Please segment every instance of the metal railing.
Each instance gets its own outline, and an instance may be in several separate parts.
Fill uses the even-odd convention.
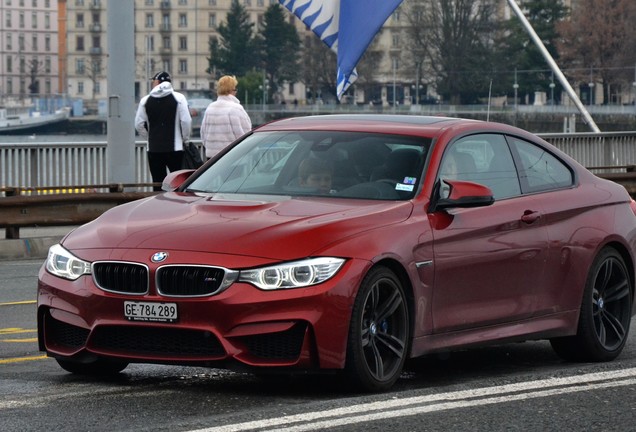
[[[107,141],[76,143],[63,142],[45,143],[16,143],[0,144],[0,188],[12,187],[31,188],[56,187],[109,183],[106,149]],[[624,132],[557,134],[538,134],[544,139],[571,156],[584,166],[591,167],[603,167],[636,165],[636,131]],[[152,183],[147,164],[147,157],[144,143],[138,140],[135,144],[135,154],[134,166],[135,172],[134,183]],[[201,149],[200,139],[193,142]],[[608,168],[603,172],[613,172]]]

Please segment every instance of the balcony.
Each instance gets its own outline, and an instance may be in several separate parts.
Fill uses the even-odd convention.
[[[164,57],[172,55],[172,48],[168,47],[162,47],[164,48],[160,48],[159,53],[160,51],[160,55]]]
[[[171,30],[171,24],[169,23],[161,23],[159,26],[159,31],[162,32],[170,32]]]
[[[89,53],[90,51],[90,55],[101,55],[102,53],[102,48],[100,47],[91,47]]]
[[[101,0],[92,0],[89,6],[91,10],[98,10],[102,9],[102,7]]]
[[[92,23],[91,25],[90,23],[89,30],[92,32],[100,32],[102,31],[102,27],[100,23]]]

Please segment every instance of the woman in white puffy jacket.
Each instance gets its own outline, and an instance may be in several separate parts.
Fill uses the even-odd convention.
[[[252,129],[252,123],[247,113],[236,96],[238,80],[233,76],[222,76],[217,83],[217,100],[209,105],[206,110],[201,124],[200,135],[205,148],[205,153],[207,158],[211,158],[222,150],[228,145]]]

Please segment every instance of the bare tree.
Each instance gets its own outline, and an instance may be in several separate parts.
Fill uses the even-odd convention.
[[[35,57],[27,62],[28,71],[29,77],[29,83],[28,87],[30,95],[38,95],[40,92],[40,84],[38,78],[44,68],[44,64],[42,61],[38,61]]]
[[[474,102],[479,96],[487,93],[491,78],[489,74],[493,56],[492,43],[496,29],[495,14],[496,0],[410,0],[405,10],[410,25],[408,30],[409,52],[418,58],[417,66],[422,65],[423,69],[435,82],[438,93],[453,104]]]
[[[633,24],[636,20],[636,2],[632,0],[579,0],[572,12],[570,20],[559,23],[558,28],[561,38],[558,45],[561,61],[568,69],[568,75],[580,82],[600,82],[603,86],[605,103],[611,102],[611,95],[617,91],[619,86],[627,82],[631,85],[636,57],[636,28]]]

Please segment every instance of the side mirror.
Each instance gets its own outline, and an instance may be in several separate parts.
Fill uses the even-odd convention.
[[[164,179],[162,183],[162,190],[170,192],[174,191],[182,185],[196,170],[190,169],[185,170],[181,170],[170,172]]]
[[[434,212],[451,208],[470,208],[474,207],[489,206],[495,202],[491,189],[486,186],[476,183],[465,181],[440,179],[436,188],[435,197],[431,204],[430,212]]]

